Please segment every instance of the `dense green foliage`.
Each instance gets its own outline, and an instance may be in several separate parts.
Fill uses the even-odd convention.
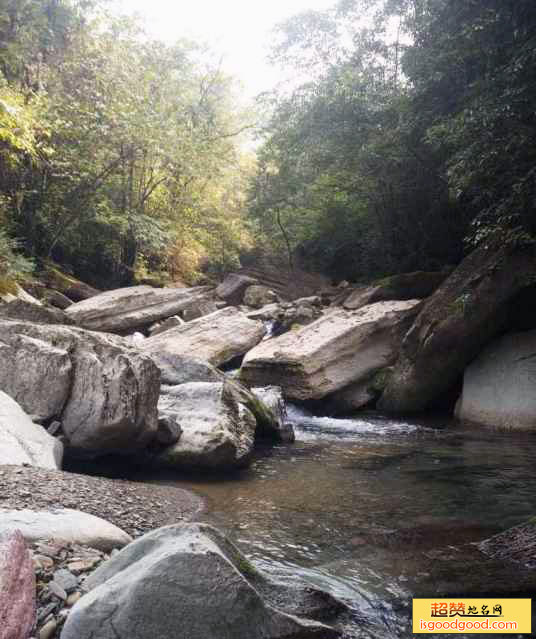
[[[240,249],[249,242],[243,221],[244,189],[247,166],[238,151],[239,132],[247,127],[249,115],[237,107],[233,84],[210,60],[210,53],[191,43],[181,42],[172,48],[145,38],[134,21],[108,17],[96,3],[85,0],[6,0],[0,3],[0,181],[2,221],[12,237],[21,238],[27,253],[40,259],[53,259],[72,268],[77,274],[103,286],[122,285],[151,274],[194,279],[203,260],[218,269],[236,262]]]
[[[29,262],[15,258],[17,246],[35,261],[52,259],[71,268],[75,274],[100,286],[115,286],[150,278],[195,280],[202,270],[216,276],[237,265],[239,255],[249,250],[331,274],[335,278],[363,279],[405,271],[439,269],[458,262],[466,251],[499,230],[509,242],[532,242],[536,232],[536,6],[532,0],[342,0],[330,11],[301,13],[278,28],[272,59],[291,78],[260,103],[267,116],[257,164],[240,152],[240,133],[252,124],[252,115],[240,107],[233,83],[211,60],[209,52],[189,41],[172,47],[147,39],[133,20],[106,15],[106,0],[0,0],[0,261],[11,277],[27,273]]]
[[[476,244],[498,229],[512,239],[530,241],[536,231],[534,212],[536,167],[536,4],[529,0],[342,0],[332,11],[303,13],[280,27],[273,59],[284,67],[297,69],[311,79],[299,86],[283,87],[272,99],[274,113],[266,128],[267,141],[259,152],[259,169],[251,194],[251,212],[264,237],[265,249],[329,272],[338,277],[358,278],[417,269],[433,269],[459,261],[467,244]]]

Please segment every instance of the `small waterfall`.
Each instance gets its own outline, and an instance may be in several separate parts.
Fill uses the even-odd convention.
[[[263,322],[266,329],[266,334],[263,339],[264,340],[271,339],[274,335],[274,329],[276,325],[276,321],[274,320],[267,320]]]
[[[298,439],[303,441],[319,439],[356,439],[378,437],[389,435],[409,435],[423,429],[419,426],[401,421],[397,421],[378,415],[369,415],[357,416],[350,419],[341,419],[329,417],[315,417],[312,413],[301,407],[291,404],[287,404],[287,411],[288,419],[293,425]]]

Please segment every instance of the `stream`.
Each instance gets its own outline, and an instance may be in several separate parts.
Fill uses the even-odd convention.
[[[203,520],[222,528],[256,566],[283,580],[296,580],[316,585],[343,599],[355,614],[345,628],[345,637],[410,637],[411,596],[501,595],[532,591],[533,575],[522,567],[486,559],[472,543],[517,524],[536,513],[536,441],[533,436],[468,430],[440,418],[419,423],[388,419],[372,414],[349,419],[319,418],[290,405],[289,418],[296,428],[296,444],[260,448],[251,467],[230,478],[187,480],[158,479],[194,490],[206,499],[208,508]]]

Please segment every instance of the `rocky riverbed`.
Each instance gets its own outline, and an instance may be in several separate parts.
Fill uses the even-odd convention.
[[[0,509],[27,509],[36,511],[53,510],[60,508],[74,509],[100,517],[114,524],[132,536],[137,537],[156,528],[186,520],[190,520],[201,512],[203,505],[202,500],[191,492],[175,486],[153,486],[142,483],[117,479],[108,479],[60,471],[17,466],[0,466]]]
[[[507,547],[498,559],[473,545],[534,513],[532,439],[522,434],[462,435],[452,415],[458,398],[457,418],[507,430],[535,430],[534,371],[535,318],[529,313],[512,320],[520,292],[531,296],[524,277],[512,280],[503,272],[501,247],[468,257],[441,285],[444,274],[409,274],[363,287],[332,287],[309,296],[284,298],[289,287],[268,287],[251,274],[231,276],[217,288],[163,289],[141,286],[85,296],[84,301],[52,309],[23,292],[0,304],[0,539],[6,550],[0,565],[0,603],[12,628],[20,608],[26,628],[9,639],[28,639],[33,631],[41,639],[144,638],[221,639],[221,618],[226,618],[225,635],[238,639],[297,637],[362,637],[365,612],[356,602],[378,600],[380,607],[403,605],[415,593],[465,592],[455,574],[471,580],[472,593],[493,581],[504,585],[516,573],[515,593],[534,588],[532,570],[511,568]],[[449,415],[444,432],[379,416],[356,418],[355,410],[422,411],[437,401]],[[354,413],[353,419],[335,420],[287,413],[285,399],[303,401],[318,414]],[[490,541],[491,546],[523,545],[532,526]],[[466,512],[470,493],[488,498],[485,510]],[[515,479],[502,471],[514,450]],[[191,488],[208,499],[210,515],[202,514],[204,502],[186,489]],[[259,567],[281,578],[286,586],[272,584]],[[203,524],[184,523],[201,516],[227,533]],[[113,476],[131,479],[102,479],[115,455]],[[235,614],[228,618],[229,596],[236,602]],[[291,505],[288,516],[279,507],[282,498]],[[376,443],[357,441],[363,436],[380,437]],[[350,611],[328,593],[348,600]],[[242,556],[232,539],[249,553]],[[188,473],[200,481],[187,484]],[[274,467],[262,459],[280,460]],[[294,446],[294,425],[300,434]],[[435,561],[433,570],[421,563]]]

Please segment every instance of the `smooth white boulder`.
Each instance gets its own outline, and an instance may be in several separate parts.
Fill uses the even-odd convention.
[[[536,330],[521,333],[509,334],[492,342],[467,368],[464,375],[463,391],[456,408],[456,416],[461,420],[497,428],[511,430],[536,430]]]
[[[57,540],[84,545],[107,552],[115,548],[121,548],[133,540],[126,532],[105,520],[81,511],[69,509],[59,509],[48,511],[39,511],[0,509],[0,534],[20,530],[25,539],[30,542],[41,540]]]
[[[32,422],[30,418],[14,400],[4,392],[0,391],[0,465],[27,465],[50,469],[61,469],[63,454],[63,446],[61,442],[47,433],[43,427]]]

